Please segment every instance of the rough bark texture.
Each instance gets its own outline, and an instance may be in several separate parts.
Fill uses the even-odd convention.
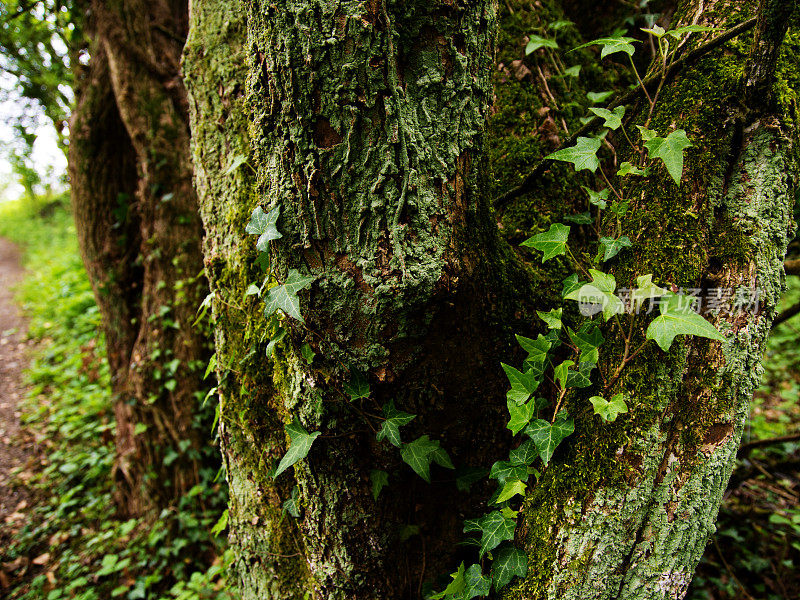
[[[567,451],[550,467],[528,497],[518,534],[531,559],[528,578],[506,594],[506,598],[611,599],[675,599],[683,596],[714,525],[721,498],[732,470],[751,395],[760,378],[760,360],[781,291],[782,263],[790,231],[797,172],[793,143],[796,133],[781,126],[795,117],[796,104],[776,107],[767,101],[773,94],[751,95],[750,88],[771,89],[776,85],[774,48],[769,52],[771,67],[763,68],[763,45],[744,35],[706,58],[664,89],[651,127],[660,132],[684,127],[696,146],[689,150],[682,184],[679,190],[662,169],[641,183],[625,185],[625,196],[633,199],[622,229],[635,242],[631,252],[621,256],[614,270],[619,286],[630,286],[635,276],[654,272],[654,279],[685,288],[733,288],[745,294],[760,290],[760,308],[755,312],[720,314],[712,320],[730,340],[724,344],[693,338],[675,344],[667,356],[654,346],[639,356],[610,393],[625,391],[630,398],[630,414],[613,425],[602,424],[585,408],[586,398],[574,398],[570,407],[576,416],[576,433]],[[751,2],[683,2],[678,14],[682,22],[728,27],[752,15]],[[755,38],[780,44],[787,22],[765,16],[759,26],[780,29],[758,31]],[[616,330],[609,330],[613,350],[606,360],[606,368],[613,367],[623,351]],[[645,321],[641,322],[632,347],[643,341]]]
[[[204,293],[201,246],[202,227],[193,190],[185,91],[179,77],[179,61],[188,15],[185,1],[121,1],[89,3],[88,9],[94,40],[88,78],[79,89],[78,105],[73,117],[70,168],[78,231],[84,258],[102,311],[117,402],[117,478],[120,508],[132,515],[168,505],[197,481],[200,438],[191,426],[198,410],[202,371],[207,354],[203,333],[191,325]]]
[[[490,73],[495,15],[490,2],[344,3],[251,3],[246,14],[226,2],[193,2],[192,29],[184,63],[192,100],[197,182],[208,235],[207,264],[216,298],[217,346],[223,382],[223,433],[231,490],[231,519],[245,598],[292,598],[311,591],[319,598],[416,598],[423,581],[447,571],[452,563],[465,510],[475,511],[471,497],[456,493],[452,475],[434,470],[434,485],[425,484],[400,462],[396,449],[375,442],[374,422],[354,414],[341,390],[352,368],[367,372],[372,389],[369,413],[388,400],[420,417],[404,431],[406,442],[425,432],[440,440],[458,465],[482,465],[502,451],[504,386],[496,359],[518,307],[507,290],[526,293],[529,281],[499,241],[484,189],[483,137],[490,94]],[[280,273],[294,266],[317,277],[304,308],[308,330],[293,326],[271,366],[263,356],[267,340],[255,301],[242,299],[248,284],[259,281],[253,241],[243,234],[250,212],[257,205],[281,208],[276,262]],[[285,451],[282,424],[297,415],[309,429],[325,432],[307,459],[293,469],[304,509],[300,521],[281,520],[281,506],[295,483],[287,473],[272,485],[268,471]],[[390,471],[391,483],[376,503],[367,476],[372,468]],[[244,150],[251,164],[226,177],[222,171]],[[300,359],[297,349],[306,340],[318,354],[310,368]],[[406,526],[419,526],[420,535],[402,540]],[[215,48],[233,49],[225,61]]]
[[[341,390],[351,368],[366,372],[372,389],[367,413],[388,400],[419,416],[403,433],[406,442],[423,433],[440,439],[457,464],[488,466],[504,451],[505,382],[494,366],[513,352],[504,344],[510,329],[530,328],[522,299],[550,299],[552,290],[530,290],[544,276],[519,272],[514,255],[498,240],[483,173],[494,15],[491,2],[259,2],[194,0],[184,68],[190,93],[196,183],[208,236],[204,254],[213,292],[222,412],[221,432],[231,491],[230,520],[243,598],[418,598],[422,583],[457,566],[460,519],[479,513],[476,497],[456,493],[448,472],[434,470],[434,485],[424,484],[400,462],[396,450],[376,443],[371,418],[353,414]],[[597,423],[584,396],[569,399],[577,429],[527,498],[517,537],[530,556],[529,577],[508,593],[509,598],[677,598],[684,591],[713,523],[733,458],[778,293],[792,198],[793,155],[771,111],[750,112],[737,104],[752,39],[741,39],[699,64],[666,89],[653,125],[663,131],[683,126],[695,142],[680,191],[663,172],[625,191],[634,201],[623,227],[637,245],[615,265],[620,286],[645,272],[680,286],[762,288],[760,313],[716,322],[732,339],[725,345],[699,340],[679,341],[667,357],[657,349],[642,354],[616,385],[630,395],[631,414],[612,425]],[[292,267],[317,278],[301,304],[307,328],[287,320],[288,335],[277,346],[274,361],[264,357],[269,336],[259,302],[245,290],[262,279],[253,240],[243,232],[254,207],[281,209],[274,262],[281,277]],[[274,482],[269,475],[287,447],[283,426],[296,416],[308,430],[322,431],[307,458]],[[704,10],[684,2],[684,19],[727,26],[741,18],[739,3],[706,1]],[[370,494],[368,474],[373,468],[390,471],[390,484],[376,502]],[[297,484],[302,516],[295,521],[281,510]],[[521,213],[503,224],[526,231],[545,222]],[[609,330],[605,369],[623,352]],[[523,136],[534,137],[546,111],[525,123]],[[520,169],[495,139],[493,155]],[[299,351],[304,342],[317,354],[309,366]],[[419,534],[406,539],[407,526],[419,526]],[[240,154],[249,162],[230,172]],[[527,69],[549,62],[524,59]]]

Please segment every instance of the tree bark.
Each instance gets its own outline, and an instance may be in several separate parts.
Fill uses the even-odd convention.
[[[711,532],[735,459],[752,394],[760,379],[761,359],[781,291],[782,265],[791,226],[793,201],[797,183],[796,130],[784,127],[791,107],[771,102],[776,84],[776,47],[764,53],[763,39],[779,47],[789,18],[763,2],[758,30],[709,55],[664,88],[650,127],[664,134],[673,128],[685,128],[693,142],[679,190],[661,167],[655,175],[624,187],[625,197],[633,199],[621,228],[635,242],[630,252],[621,256],[614,271],[619,287],[632,287],[635,276],[654,273],[653,281],[672,282],[676,288],[710,290],[717,288],[760,294],[758,311],[717,314],[711,321],[729,338],[725,344],[691,337],[664,353],[654,346],[639,355],[608,394],[626,393],[631,414],[614,425],[599,423],[596,417],[573,403],[577,433],[564,456],[548,468],[526,501],[518,536],[529,553],[529,577],[506,594],[506,598],[611,599],[663,599],[683,597]],[[726,28],[752,16],[757,8],[746,2],[684,2],[679,9],[677,24],[696,23]],[[616,349],[603,361],[610,370],[623,354],[618,330],[608,328],[607,337]],[[643,319],[634,328],[633,348],[645,340]],[[644,124],[648,107],[634,123]]]
[[[231,492],[230,522],[243,598],[419,598],[423,582],[452,571],[467,553],[459,548],[461,518],[475,516],[491,493],[484,484],[470,494],[454,491],[450,473],[434,468],[432,485],[426,485],[398,460],[397,451],[375,442],[375,414],[386,400],[417,417],[403,432],[405,442],[424,433],[440,440],[457,465],[487,466],[508,449],[504,412],[506,383],[496,364],[512,354],[510,332],[531,330],[531,302],[543,309],[554,296],[499,238],[486,179],[486,122],[491,94],[492,48],[496,18],[492,2],[371,2],[333,5],[317,0],[289,3],[193,0],[184,67],[190,100],[195,176],[207,238],[204,251],[212,290],[222,412],[221,436]],[[637,245],[614,269],[619,283],[649,272],[683,287],[762,286],[762,312],[735,320],[718,319],[733,341],[724,345],[691,339],[664,356],[658,349],[643,353],[615,384],[631,396],[631,416],[601,428],[577,397],[567,401],[577,429],[528,495],[516,535],[531,560],[527,578],[507,592],[508,598],[677,598],[685,590],[714,519],[731,467],[779,288],[793,188],[794,159],[777,125],[781,114],[730,104],[744,92],[739,83],[748,55],[736,41],[733,55],[712,55],[670,85],[653,121],[661,130],[678,123],[697,137],[683,186],[677,193],[661,172],[625,193],[636,200],[622,225]],[[262,280],[254,242],[244,228],[256,206],[281,209],[272,264],[282,279],[291,267],[315,278],[309,292],[301,292],[305,325],[285,318],[286,335],[265,358],[272,333],[249,286]],[[297,418],[307,430],[322,432],[307,457],[274,481],[271,474],[288,447],[284,426]],[[744,17],[741,3],[718,2],[703,11],[685,1],[681,15],[720,26]],[[361,406],[342,393],[352,369],[366,373],[371,395]],[[390,472],[390,484],[375,501],[368,476],[374,468]],[[622,355],[621,343],[609,330],[606,368]],[[297,487],[301,518],[290,518],[281,508]],[[306,344],[316,354],[309,363],[302,350]]]
[[[186,2],[120,0],[115,2],[93,2],[89,5],[94,39],[89,78],[81,90],[73,120],[70,165],[77,226],[83,254],[103,315],[116,400],[117,440],[117,489],[120,509],[133,516],[170,505],[197,481],[204,433],[197,429],[203,369],[208,356],[205,334],[191,324],[205,292],[201,247],[202,229],[192,185],[186,95],[179,76],[180,53],[187,26]]]

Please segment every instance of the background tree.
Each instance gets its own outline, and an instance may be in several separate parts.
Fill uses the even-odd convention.
[[[491,2],[364,3],[332,6],[314,1],[288,4],[194,1],[184,65],[191,99],[196,180],[209,241],[205,249],[212,289],[222,406],[222,436],[231,490],[230,519],[244,598],[300,597],[307,593],[322,598],[418,598],[425,580],[450,571],[470,552],[458,546],[462,518],[474,516],[491,492],[483,483],[466,492],[465,479],[434,465],[429,486],[403,465],[396,449],[375,440],[390,400],[401,412],[418,415],[401,431],[407,451],[411,440],[448,467],[431,436],[459,466],[488,466],[509,447],[504,418],[506,385],[498,360],[513,355],[511,330],[527,334],[535,327],[533,309],[552,309],[551,277],[526,266],[498,234],[486,177],[486,122],[491,95],[492,50],[497,19]],[[795,93],[774,96],[779,52],[793,4],[717,2],[712,9],[688,0],[680,3],[675,22],[728,28],[758,13],[756,30],[727,43],[666,83],[654,111],[641,101],[630,124],[687,129],[694,142],[679,189],[662,166],[647,177],[625,180],[624,196],[633,200],[619,223],[634,243],[612,266],[620,286],[647,272],[678,287],[761,289],[759,313],[715,317],[726,343],[686,337],[665,354],[654,345],[632,358],[630,348],[645,331],[602,328],[611,348],[600,362],[602,371],[624,363],[627,368],[597,393],[625,392],[630,414],[611,425],[598,420],[582,392],[565,397],[576,430],[527,493],[515,538],[528,557],[527,577],[507,593],[510,598],[672,598],[681,596],[708,537],[733,461],[779,291],[796,176],[793,150],[784,127]],[[306,458],[284,474],[286,445],[312,441],[311,432],[322,432]],[[266,266],[244,228],[256,206],[278,221],[251,222],[262,252],[271,244],[272,263]],[[259,293],[290,315],[279,320],[255,300]],[[781,72],[781,89],[792,89],[793,80]],[[257,289],[270,266],[275,280]]]
[[[152,1],[79,2],[73,9],[81,15],[89,38],[87,68],[78,67],[77,104],[71,121],[69,160],[75,218],[83,255],[102,314],[116,400],[119,503],[123,511],[135,516],[155,507],[166,507],[198,481],[198,470],[211,444],[206,441],[209,413],[200,409],[204,393],[202,378],[208,356],[206,338],[202,330],[193,325],[196,311],[206,293],[201,251],[202,228],[192,185],[186,97],[179,73],[180,55],[188,24],[186,1]]]

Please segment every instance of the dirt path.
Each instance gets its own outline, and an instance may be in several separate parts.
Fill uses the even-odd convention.
[[[23,395],[22,373],[25,363],[26,335],[26,322],[19,313],[13,298],[13,287],[23,276],[19,251],[12,243],[0,237],[0,526],[16,520],[28,500],[25,490],[11,485],[11,472],[16,468],[25,466],[33,456],[30,446],[22,441],[17,404]]]

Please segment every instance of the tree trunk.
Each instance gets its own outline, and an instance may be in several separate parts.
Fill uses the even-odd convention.
[[[543,308],[559,290],[533,288],[548,280],[525,268],[498,235],[486,177],[486,122],[491,94],[492,45],[497,20],[492,2],[371,2],[333,5],[317,0],[289,3],[194,0],[184,66],[190,97],[196,184],[207,235],[205,254],[212,291],[221,399],[221,435],[231,491],[230,522],[243,598],[420,598],[424,582],[451,571],[471,552],[458,546],[462,518],[475,516],[492,491],[485,484],[457,493],[451,472],[434,467],[432,485],[426,485],[401,462],[395,449],[374,439],[381,407],[388,401],[418,417],[401,431],[405,442],[424,434],[439,440],[458,466],[487,466],[507,451],[505,381],[497,363],[514,355],[511,332],[531,330],[532,302]],[[676,120],[698,137],[682,189],[667,191],[662,173],[625,192],[638,199],[623,224],[638,246],[617,264],[617,281],[650,272],[684,287],[717,279],[724,285],[753,287],[756,275],[764,292],[762,312],[724,326],[734,341],[725,345],[692,339],[665,357],[658,349],[643,353],[615,385],[631,395],[631,417],[601,427],[569,398],[577,430],[529,493],[516,536],[529,555],[528,577],[507,593],[509,598],[672,598],[686,588],[727,480],[777,294],[789,220],[790,183],[782,173],[793,163],[768,114],[745,111],[731,127],[718,128],[730,109],[745,57],[738,53],[724,69],[714,55],[666,89],[655,123],[663,129]],[[308,292],[300,292],[304,323],[285,317],[277,327],[249,288],[263,279],[255,243],[244,229],[255,207],[280,211],[271,262],[280,284],[292,268],[315,279]],[[284,427],[297,419],[307,431],[322,432],[305,460],[272,479],[289,441]],[[352,371],[366,373],[369,397],[351,400]],[[389,471],[389,486],[373,500],[370,472]],[[624,352],[609,330],[608,364]],[[298,497],[299,519],[284,512],[284,503]],[[736,18],[717,1],[714,18]],[[750,237],[744,228],[760,220],[760,232]],[[702,99],[703,112],[689,112]]]
[[[117,404],[117,485],[120,509],[132,516],[171,505],[180,494],[198,482],[199,454],[205,432],[197,429],[204,366],[208,356],[204,334],[191,324],[204,295],[201,245],[202,229],[192,184],[185,91],[179,77],[179,59],[187,24],[186,2],[125,1],[91,3],[93,44],[89,78],[81,89],[73,121],[70,166],[78,231],[84,258],[102,311]]]
[[[755,37],[745,36],[706,56],[663,90],[650,127],[664,134],[673,128],[684,128],[693,142],[679,190],[662,167],[655,175],[624,186],[625,197],[634,199],[622,223],[622,232],[635,241],[631,251],[623,255],[614,271],[619,287],[633,287],[634,277],[653,272],[653,281],[672,282],[677,288],[701,290],[704,298],[716,288],[760,295],[758,311],[721,313],[711,319],[729,339],[724,343],[689,337],[666,354],[653,345],[636,359],[608,394],[623,392],[629,397],[630,416],[613,425],[602,423],[591,413],[574,406],[576,436],[564,458],[549,467],[527,499],[517,535],[530,556],[528,578],[506,594],[510,598],[658,600],[683,597],[709,537],[733,466],[752,395],[759,382],[763,351],[782,289],[782,263],[789,237],[797,179],[795,146],[797,131],[783,126],[796,107],[771,103],[776,82],[776,63],[792,5],[763,1]],[[678,24],[697,23],[727,28],[753,15],[757,7],[748,2],[721,1],[703,9],[703,2],[686,1],[679,7]],[[604,332],[616,349],[604,362],[610,369],[624,352],[618,329]],[[644,319],[634,321],[634,349],[644,340]],[[644,124],[646,111],[635,123]]]

